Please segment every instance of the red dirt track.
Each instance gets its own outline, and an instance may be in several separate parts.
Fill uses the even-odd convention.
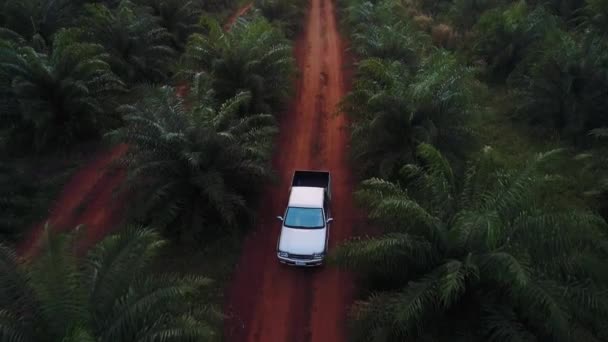
[[[101,239],[120,222],[124,205],[124,197],[115,195],[115,191],[124,178],[125,170],[111,167],[112,163],[126,153],[127,145],[121,144],[98,155],[90,162],[79,170],[75,174],[65,186],[50,210],[50,215],[47,219],[54,231],[65,231],[73,229],[77,224],[85,224],[85,236],[82,242],[85,247]],[[36,247],[44,226],[44,221],[31,229],[30,233],[18,248],[18,254],[22,256],[27,257],[36,252]]]
[[[237,19],[248,12],[253,6],[253,2],[251,2],[242,7],[236,12],[228,18],[228,19],[224,26],[224,30],[229,31],[233,24],[235,23]]]
[[[353,227],[359,218],[352,201],[353,179],[347,158],[349,137],[346,119],[343,114],[336,115],[337,106],[347,87],[347,77],[344,73],[344,48],[337,29],[334,4],[331,0],[310,0],[306,29],[296,42],[296,58],[302,74],[296,85],[296,95],[287,113],[283,116],[273,166],[279,178],[276,185],[269,186],[262,200],[255,229],[247,238],[244,244],[241,259],[233,277],[232,285],[227,291],[225,334],[225,341],[294,342],[304,341],[337,342],[346,341],[346,316],[354,291],[351,275],[328,266],[317,269],[305,269],[289,267],[278,263],[275,250],[281,224],[274,217],[283,214],[287,200],[289,186],[294,169],[326,169],[332,173],[332,215],[335,219],[330,232],[330,252],[337,243],[353,235]]]

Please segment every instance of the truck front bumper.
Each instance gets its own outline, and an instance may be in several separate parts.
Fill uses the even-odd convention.
[[[299,259],[287,257],[279,256],[277,255],[278,258],[280,262],[287,265],[308,267],[319,266],[323,264],[323,258],[307,259]]]

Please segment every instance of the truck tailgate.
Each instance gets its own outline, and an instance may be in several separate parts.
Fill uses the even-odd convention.
[[[330,182],[330,176],[329,172],[325,171],[310,171],[296,170],[292,182],[292,186],[307,187],[315,187],[324,188],[328,189]]]

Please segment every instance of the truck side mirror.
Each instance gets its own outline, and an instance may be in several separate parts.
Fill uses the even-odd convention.
[[[326,221],[326,223],[329,223],[333,221],[333,218],[328,218]]]
[[[282,216],[276,216],[277,219],[281,221],[283,221],[284,220]]]

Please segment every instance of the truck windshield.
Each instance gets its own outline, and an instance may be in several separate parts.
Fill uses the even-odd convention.
[[[324,228],[323,214],[322,209],[316,208],[311,208],[289,207],[287,211],[286,216],[284,222],[284,226],[292,228],[305,228],[309,229],[318,228]]]

